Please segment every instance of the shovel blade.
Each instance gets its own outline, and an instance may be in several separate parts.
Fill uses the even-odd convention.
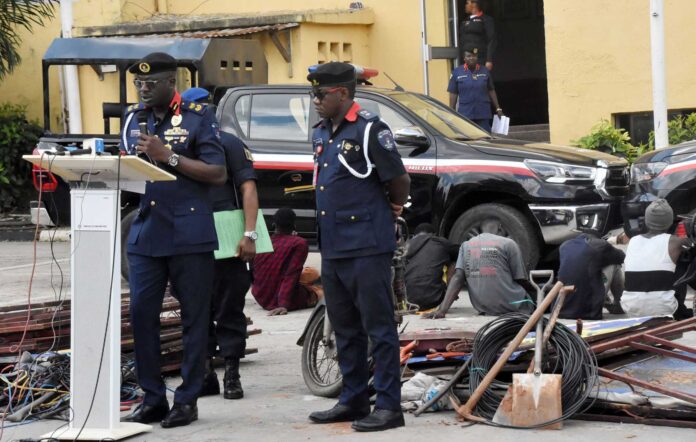
[[[530,426],[542,424],[560,418],[562,414],[561,387],[561,375],[553,374],[513,374],[512,393],[512,401],[510,417],[513,426]],[[546,429],[560,429],[563,425],[559,422],[542,428]]]

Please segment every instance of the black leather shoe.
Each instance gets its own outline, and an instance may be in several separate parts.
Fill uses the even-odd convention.
[[[387,410],[381,409],[375,409],[370,415],[362,419],[354,421],[352,427],[355,431],[364,432],[381,431],[404,426],[405,424],[403,413],[400,411]]]
[[[216,395],[220,394],[220,387],[216,371],[212,370],[207,372],[204,378],[203,385],[199,396],[207,396]]]
[[[179,404],[175,403],[165,418],[162,420],[161,425],[164,428],[170,428],[189,425],[189,424],[198,419],[198,412],[196,404]]]
[[[240,380],[239,367],[239,359],[235,358],[225,358],[225,373],[223,381],[224,387],[224,391],[223,395],[225,399],[239,399],[243,398],[244,394]]]
[[[169,412],[169,408],[168,403],[163,403],[158,405],[149,405],[141,404],[130,414],[122,418],[121,421],[126,422],[131,422],[147,424],[162,421]]]
[[[309,415],[309,419],[314,422],[321,424],[352,421],[364,418],[370,414],[369,407],[364,409],[355,409],[346,405],[343,405],[339,403],[329,410],[314,412]]]

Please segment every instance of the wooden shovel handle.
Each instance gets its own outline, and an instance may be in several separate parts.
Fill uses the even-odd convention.
[[[542,347],[546,346],[550,338],[564,303],[567,294],[574,292],[574,286],[570,286],[562,288],[558,297],[558,300],[550,317],[546,327],[544,331],[542,342]],[[533,358],[527,371],[527,375],[533,373],[535,365],[535,362]]]
[[[494,365],[489,371],[468,400],[467,403],[457,409],[458,414],[468,419],[474,417],[472,412],[479,400],[503,367],[507,362],[509,358],[529,332],[541,318],[546,310],[552,303],[563,287],[563,283],[559,280],[551,290],[542,302],[533,313],[512,341],[508,345]]]

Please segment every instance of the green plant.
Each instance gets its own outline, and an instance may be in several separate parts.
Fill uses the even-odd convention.
[[[55,6],[58,2],[57,0],[0,0],[0,80],[14,69],[21,61],[18,49],[22,42],[18,29],[21,27],[29,31],[33,30],[34,26],[43,26],[46,21],[54,16]]]
[[[631,144],[631,140],[629,135],[625,129],[614,127],[608,120],[602,120],[593,126],[589,134],[571,142],[578,147],[594,150],[598,150],[625,158],[630,163],[646,152],[653,149],[650,145],[640,144],[636,146]]]
[[[685,116],[680,115],[668,121],[668,141],[669,145],[675,145],[687,141],[696,139],[696,113],[692,113]],[[649,135],[649,145],[651,149],[654,149],[655,143],[655,134],[652,130]]]
[[[0,164],[2,168],[0,175],[0,211],[6,211],[11,209],[27,207],[29,199],[33,191],[31,180],[31,164],[21,159],[22,155],[31,153],[42,133],[42,129],[38,124],[27,121],[25,107],[11,104],[0,104]]]

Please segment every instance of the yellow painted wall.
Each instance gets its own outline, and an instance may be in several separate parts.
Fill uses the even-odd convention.
[[[546,0],[544,4],[551,140],[555,143],[567,143],[588,133],[591,127],[602,118],[610,120],[613,113],[648,111],[652,110],[652,89],[651,78],[649,1],[627,0],[602,1],[598,0],[577,1],[559,0]],[[665,0],[665,6],[667,86],[668,92],[668,109],[696,108],[696,82],[694,78],[695,53],[688,48],[696,39],[696,29],[693,25],[693,19],[696,15],[696,3],[692,0]]]
[[[0,80],[0,102],[7,102],[26,105],[29,119],[38,121],[43,126],[43,99],[41,73],[41,58],[53,39],[60,36],[60,20],[55,18],[42,28],[36,27],[32,33],[23,29],[20,32],[22,43],[19,49],[22,60],[21,64],[14,69],[13,73]],[[58,69],[52,68],[50,72],[51,128],[62,132],[61,107],[58,80]],[[59,11],[57,7],[55,15],[59,17]]]

